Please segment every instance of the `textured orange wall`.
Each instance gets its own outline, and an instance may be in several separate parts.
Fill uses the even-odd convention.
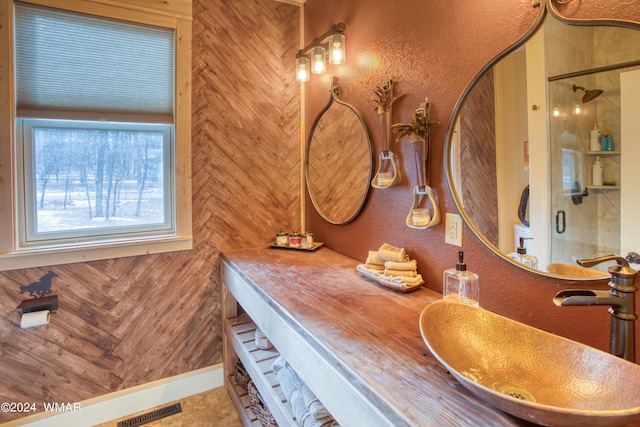
[[[442,0],[388,2],[380,0],[308,0],[305,4],[305,38],[308,43],[335,22],[346,23],[347,65],[339,67],[327,66],[342,82],[343,100],[354,105],[363,113],[373,136],[377,160],[382,142],[382,130],[369,98],[374,88],[390,77],[398,81],[396,93],[407,93],[394,107],[394,122],[408,123],[410,115],[426,96],[432,104],[432,119],[441,122],[434,129],[430,156],[431,184],[435,189],[443,217],[446,212],[458,212],[448,189],[443,159],[446,129],[455,105],[460,95],[482,66],[527,32],[540,10],[531,8],[531,0],[504,1]],[[458,248],[444,243],[444,222],[433,229],[415,231],[404,224],[412,203],[412,190],[416,182],[412,148],[405,141],[394,146],[393,150],[400,155],[403,173],[402,186],[382,190],[373,188],[362,213],[354,222],[341,226],[330,225],[319,217],[311,204],[307,202],[307,223],[310,230],[329,247],[354,258],[364,260],[368,250],[377,248],[385,242],[405,248],[416,259],[428,287],[441,292],[442,272],[455,264]],[[555,307],[551,298],[561,289],[581,287],[585,284],[546,278],[518,269],[487,250],[465,225],[463,243],[468,268],[480,275],[481,305],[488,309],[539,328],[580,341],[604,350],[608,349],[610,316],[604,307]],[[569,16],[620,18],[640,21],[640,7],[636,1],[608,1],[574,2],[561,9]],[[328,98],[328,79],[314,76],[307,86],[307,129]]]

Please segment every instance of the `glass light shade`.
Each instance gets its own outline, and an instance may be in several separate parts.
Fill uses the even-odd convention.
[[[312,48],[311,52],[312,64],[312,72],[315,74],[321,74],[325,73],[326,69],[326,54],[325,56],[326,51],[324,47],[320,46],[315,46],[317,47]]]
[[[576,104],[574,107],[574,112],[573,110],[574,115],[581,115],[582,113],[582,109],[580,104]]]
[[[328,42],[329,50],[329,62],[332,64],[341,64],[345,63],[345,38],[344,34],[334,34],[329,37],[329,44]]]
[[[310,63],[309,59],[305,56],[301,56],[296,58],[296,77],[299,82],[308,82],[310,79]]]

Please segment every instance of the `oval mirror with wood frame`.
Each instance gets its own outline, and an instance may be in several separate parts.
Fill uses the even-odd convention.
[[[332,81],[331,95],[328,103],[316,118],[309,134],[306,153],[306,181],[311,200],[318,214],[326,221],[333,224],[346,224],[355,219],[360,212],[368,197],[373,168],[373,148],[369,132],[361,115],[355,108],[339,99],[340,88],[337,82]]]
[[[640,23],[608,20],[578,21],[561,18],[550,0],[541,3],[539,17],[526,35],[487,64],[464,91],[455,108],[447,132],[445,162],[449,186],[458,209],[468,226],[484,245],[504,259],[522,268],[542,275],[574,280],[601,280],[608,277],[606,266],[600,270],[580,268],[576,260],[611,254],[625,255],[640,251],[640,232],[633,222],[640,200],[635,194],[633,186],[640,181],[640,168],[632,163],[640,156],[640,30]],[[537,263],[519,261],[523,251]]]

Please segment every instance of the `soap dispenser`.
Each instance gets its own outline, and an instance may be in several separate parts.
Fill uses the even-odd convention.
[[[596,156],[595,162],[594,163],[592,167],[592,185],[595,186],[602,186],[603,184],[603,166],[600,159],[600,156]]]
[[[590,146],[589,151],[593,152],[597,152],[601,151],[601,147],[600,138],[602,134],[600,129],[598,127],[598,123],[596,122],[594,123],[594,127],[590,132]]]
[[[455,268],[445,270],[443,274],[443,298],[455,300],[474,306],[479,306],[479,278],[477,274],[466,270],[463,251],[458,251],[458,259]]]
[[[524,240],[533,238],[527,238],[521,237],[519,240],[519,246],[516,251],[509,254],[508,255],[510,258],[524,265],[534,269],[537,269],[538,262],[537,258],[533,255],[527,253],[526,249],[524,246]]]

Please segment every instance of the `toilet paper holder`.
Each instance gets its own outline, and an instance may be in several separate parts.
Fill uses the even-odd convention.
[[[33,312],[48,310],[53,313],[58,310],[58,295],[52,295],[50,296],[37,298],[25,300],[23,300],[17,308],[21,310],[23,314]]]

